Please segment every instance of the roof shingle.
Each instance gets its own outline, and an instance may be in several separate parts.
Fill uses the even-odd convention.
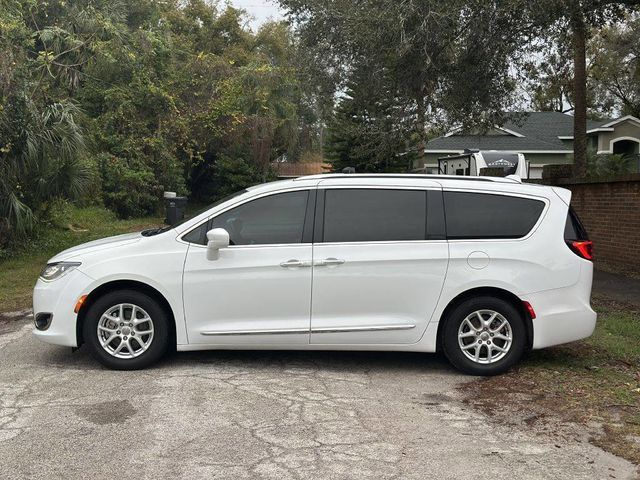
[[[522,113],[514,113],[502,126],[507,129],[519,133],[522,137],[507,134],[503,135],[459,135],[455,134],[447,137],[439,137],[430,141],[427,146],[426,150],[461,150],[466,148],[523,151],[562,151],[571,152],[573,147],[557,138],[561,136],[573,136],[573,117],[559,112],[524,112]],[[611,120],[605,120],[600,122],[588,121],[588,129],[595,128]]]

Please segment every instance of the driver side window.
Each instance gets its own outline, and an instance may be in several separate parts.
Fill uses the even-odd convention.
[[[224,228],[230,235],[230,245],[257,245],[280,244],[302,243],[305,217],[309,191],[297,191],[271,195],[250,201],[221,214],[210,220],[183,237],[185,241],[206,245],[206,232],[214,228]]]
[[[302,243],[305,215],[309,191],[296,191],[267,196],[246,203],[221,214],[212,219],[209,229],[218,228],[223,228],[228,231],[230,238],[230,245],[258,245]]]

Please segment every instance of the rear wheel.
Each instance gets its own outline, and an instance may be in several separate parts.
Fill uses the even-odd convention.
[[[526,342],[526,329],[522,316],[512,304],[501,299],[493,297],[477,297],[465,301],[453,310],[446,320],[443,331],[443,341],[444,353],[453,365],[464,372],[474,375],[496,375],[504,372],[520,360],[525,350]]]
[[[120,370],[131,370],[144,368],[159,360],[167,351],[169,344],[169,318],[161,306],[152,298],[140,292],[131,290],[122,290],[108,293],[92,304],[85,318],[83,326],[83,337],[94,358],[107,367]]]

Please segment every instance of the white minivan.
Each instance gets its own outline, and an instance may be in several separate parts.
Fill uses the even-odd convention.
[[[177,225],[90,242],[59,253],[44,268],[34,290],[34,335],[45,342],[74,347],[85,345],[99,362],[113,369],[139,369],[154,363],[170,350],[243,349],[356,350],[443,352],[456,367],[471,374],[490,375],[506,371],[527,351],[585,338],[593,333],[597,314],[589,307],[592,280],[591,241],[570,206],[571,192],[562,188],[523,184],[516,178],[341,174],[311,176],[254,186],[214,204],[201,213]]]

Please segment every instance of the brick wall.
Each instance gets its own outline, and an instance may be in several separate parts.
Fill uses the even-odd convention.
[[[556,179],[545,179],[544,183],[560,186],[572,190],[572,204],[586,228],[594,245],[596,267],[623,273],[640,273],[640,173],[617,178],[592,180]]]

